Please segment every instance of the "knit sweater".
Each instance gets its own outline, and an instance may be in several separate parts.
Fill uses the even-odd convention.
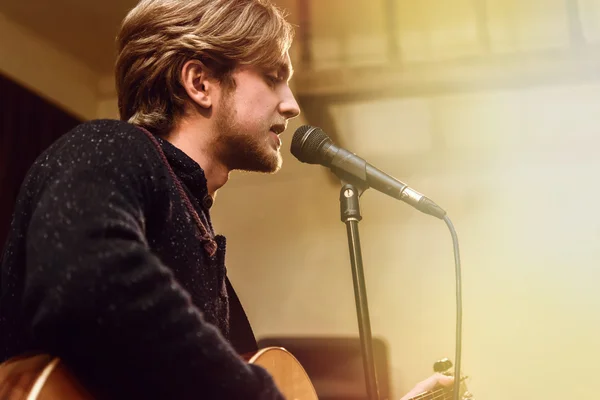
[[[255,341],[244,313],[226,276],[225,257],[225,237],[214,234],[209,212],[212,203],[203,169],[183,152],[168,142],[124,121],[98,120],[81,124],[58,140],[38,158],[28,173],[19,194],[1,265],[0,322],[0,361],[25,352],[44,352],[60,357],[90,391],[102,398],[191,399],[282,399],[269,375],[261,367],[244,363],[237,353],[255,350]],[[194,211],[207,232],[195,223]],[[209,242],[217,244],[216,252],[211,252]]]

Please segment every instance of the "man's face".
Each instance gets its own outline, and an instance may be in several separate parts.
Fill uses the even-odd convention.
[[[285,62],[269,71],[263,71],[253,67],[245,66],[236,68],[233,73],[233,78],[236,83],[236,88],[224,88],[218,104],[215,108],[216,154],[230,170],[242,170],[273,173],[280,169],[282,162],[280,150],[281,144],[279,136],[287,126],[287,120],[296,116],[301,112],[288,84],[291,73],[291,63],[288,55]]]

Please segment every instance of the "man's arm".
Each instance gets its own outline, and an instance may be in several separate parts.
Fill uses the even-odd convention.
[[[73,149],[79,159],[57,177],[51,177],[39,197],[27,234],[27,264],[23,314],[29,324],[32,338],[40,349],[61,357],[75,372],[86,371],[80,377],[85,382],[105,382],[104,390],[113,398],[176,398],[279,399],[280,395],[268,374],[257,366],[245,364],[213,326],[205,322],[187,294],[176,281],[171,272],[150,250],[145,238],[144,210],[151,201],[146,197],[155,195],[142,178],[137,177],[140,168],[146,171],[148,160],[144,157],[113,165],[108,154],[92,154]],[[128,155],[126,149],[119,154]]]

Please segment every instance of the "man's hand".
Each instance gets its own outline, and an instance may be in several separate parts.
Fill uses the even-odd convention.
[[[444,375],[440,373],[435,373],[426,379],[416,384],[408,393],[403,396],[400,400],[407,400],[412,398],[424,392],[430,391],[435,388],[438,384],[447,387],[453,384],[454,380],[454,377]]]

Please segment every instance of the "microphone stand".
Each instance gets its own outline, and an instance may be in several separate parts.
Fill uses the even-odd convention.
[[[341,220],[346,224],[354,287],[355,299],[365,378],[365,383],[369,400],[379,400],[380,396],[372,346],[372,341],[370,321],[365,283],[359,234],[358,227],[358,223],[362,218],[360,211],[359,198],[363,191],[359,191],[355,186],[342,180],[342,187],[340,193]]]

